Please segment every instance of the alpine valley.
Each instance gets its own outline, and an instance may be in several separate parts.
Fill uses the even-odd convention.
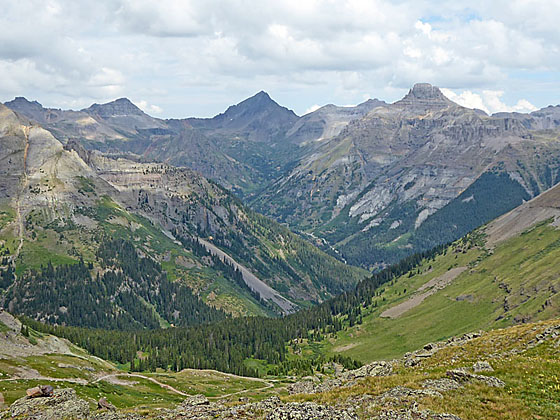
[[[556,419],[560,408],[560,273],[560,105],[529,113],[488,114],[453,103],[437,87],[422,82],[413,86],[405,97],[391,104],[374,98],[350,108],[329,104],[300,117],[262,91],[212,118],[158,119],[146,114],[126,98],[76,111],[47,108],[21,97],[0,106],[0,419],[334,419],[450,419]]]

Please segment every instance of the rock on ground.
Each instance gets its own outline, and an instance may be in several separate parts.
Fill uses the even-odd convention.
[[[492,387],[504,387],[505,383],[501,379],[491,376],[478,375],[470,373],[464,370],[459,369],[455,369],[447,372],[447,376],[451,379],[459,383],[480,382]]]
[[[477,361],[473,366],[473,370],[475,373],[482,372],[490,372],[494,371],[494,370],[490,364],[486,361]]]

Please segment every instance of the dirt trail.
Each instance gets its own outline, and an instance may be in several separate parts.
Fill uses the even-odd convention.
[[[399,317],[411,309],[421,304],[425,299],[448,285],[463,272],[468,268],[466,267],[457,267],[448,271],[442,275],[431,280],[426,283],[419,288],[411,298],[395,306],[388,309],[381,314],[380,317],[394,319]]]
[[[111,374],[103,376],[99,378],[92,382],[92,384],[98,383],[103,380],[109,380],[112,378],[116,379],[121,376],[141,378],[142,379],[148,380],[156,384],[162,388],[166,389],[170,391],[178,394],[182,396],[189,396],[189,394],[183,392],[167,384],[162,383],[153,378],[138,374],[124,373],[114,373],[116,374]]]
[[[259,293],[262,298],[266,300],[271,300],[279,306],[285,314],[296,312],[297,308],[294,304],[285,298],[277,291],[265,283],[257,277],[245,267],[237,262],[223,251],[211,243],[198,237],[198,241],[211,253],[229,262],[236,268],[240,270],[243,276],[243,279],[248,286],[253,290]]]
[[[97,383],[103,380],[107,381],[111,381],[111,379],[118,379],[118,377],[134,377],[148,380],[156,384],[162,388],[186,397],[191,395],[186,393],[185,393],[167,384],[158,381],[157,379],[139,374],[125,373],[115,373],[107,375],[101,377],[90,383]],[[220,371],[220,374],[231,377],[240,378],[246,380],[259,382],[266,386],[258,389],[260,391],[272,388],[275,384],[256,378],[240,377],[236,375],[228,374],[222,374]],[[236,395],[242,394],[251,391],[255,391],[255,389],[245,389],[240,391],[214,397],[209,397],[209,399],[218,399],[227,398]],[[209,372],[216,373],[215,371],[207,371]],[[199,372],[205,372],[204,370]]]

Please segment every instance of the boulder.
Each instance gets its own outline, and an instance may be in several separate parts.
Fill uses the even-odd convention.
[[[448,378],[442,378],[440,379],[431,379],[425,380],[422,384],[423,387],[427,389],[440,392],[444,392],[454,390],[463,386],[456,381]]]
[[[105,397],[103,397],[99,399],[98,404],[98,409],[103,410],[115,411],[117,409],[116,408],[113,404],[109,403]]]
[[[494,370],[490,364],[486,361],[479,361],[474,364],[472,368],[475,373],[482,372],[490,372],[494,371]]]
[[[181,404],[182,407],[191,407],[205,405],[209,405],[209,401],[205,396],[201,394],[197,394],[197,395],[190,396],[185,399]]]
[[[39,385],[41,386],[34,387],[26,390],[26,394],[28,398],[29,398],[51,397],[53,395],[53,391],[54,391],[53,387],[49,385]]]

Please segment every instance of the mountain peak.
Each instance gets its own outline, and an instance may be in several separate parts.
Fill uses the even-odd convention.
[[[280,105],[273,100],[267,92],[262,90],[234,106],[235,107],[252,106],[261,107],[259,108],[266,107],[275,106],[280,107]]]
[[[45,109],[39,102],[35,101],[30,101],[24,97],[18,96],[20,97],[16,97],[11,101],[5,102],[4,105],[11,110],[32,120],[39,123],[44,123],[46,114],[53,110],[49,109]]]
[[[394,105],[416,108],[445,108],[453,103],[443,95],[439,88],[428,83],[416,83],[409,91],[407,95],[400,100],[394,103]]]
[[[226,111],[209,119],[192,118],[188,120],[192,127],[207,130],[219,132],[223,135],[226,133],[231,136],[245,138],[253,141],[274,142],[283,137],[285,133],[299,118],[293,111],[280,105],[271,98],[267,92],[261,91],[237,104],[228,107]]]
[[[42,106],[38,101],[29,101],[27,98],[20,96],[16,97],[14,99],[8,103],[19,103],[32,104]]]
[[[255,98],[259,98],[268,99],[272,100],[269,94],[263,90],[262,90],[253,96]]]
[[[445,97],[441,92],[439,88],[428,83],[416,83],[408,93],[418,99],[437,99]]]
[[[98,104],[96,103],[91,106],[83,111],[90,113],[94,113],[102,117],[124,116],[133,115],[144,115],[144,112],[130,101],[128,98],[120,98],[110,102],[103,104]]]
[[[29,101],[27,98],[19,96],[14,98],[13,100],[5,103],[6,106],[17,111],[24,109],[43,109],[43,106],[37,101]]]
[[[228,120],[243,118],[244,119],[248,117],[253,118],[258,115],[262,116],[267,115],[271,112],[278,112],[288,114],[294,118],[298,117],[290,110],[280,105],[270,97],[268,93],[261,90],[261,91],[237,104],[229,107],[224,113],[214,118],[224,118]]]

